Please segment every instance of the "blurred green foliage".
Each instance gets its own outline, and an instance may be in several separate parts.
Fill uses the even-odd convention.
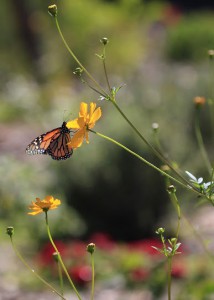
[[[187,15],[182,16],[179,22],[174,26],[168,28],[167,40],[166,45],[166,56],[170,59],[176,61],[201,61],[206,59],[207,55],[209,49],[213,49],[214,45],[214,38],[213,25],[214,27],[213,15],[209,12],[205,13],[191,13]]]

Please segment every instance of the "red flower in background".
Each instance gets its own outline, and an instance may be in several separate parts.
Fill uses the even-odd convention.
[[[133,242],[129,243],[128,248],[133,251],[142,252],[148,254],[152,256],[159,256],[161,255],[159,251],[155,250],[152,246],[156,247],[157,248],[162,248],[162,243],[158,239],[154,239],[153,238],[149,239],[146,239]]]
[[[179,259],[178,261],[174,261],[172,265],[172,269],[171,273],[172,277],[177,278],[177,279],[186,277],[187,273],[187,271],[186,267],[183,262],[182,263]]]
[[[76,283],[80,285],[84,285],[91,281],[92,275],[91,267],[90,267],[86,265],[78,265],[80,266],[75,266],[70,268],[69,271],[69,273],[71,277],[75,282]]]
[[[41,264],[44,265],[48,265],[54,263],[53,254],[55,251],[55,250],[50,242],[49,242],[45,244],[38,255],[38,259]],[[55,241],[55,244],[57,248],[61,255],[63,255],[65,251],[66,247],[66,245],[61,241]]]

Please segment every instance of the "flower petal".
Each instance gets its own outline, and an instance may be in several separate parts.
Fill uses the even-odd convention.
[[[28,215],[35,215],[43,212],[43,210],[37,210],[39,211],[29,212],[28,211]]]
[[[75,133],[71,139],[70,143],[68,143],[69,147],[70,148],[74,149],[80,147],[82,145],[84,138],[85,134],[85,130],[84,129],[80,129],[79,131]]]
[[[85,124],[84,117],[81,117],[77,118],[73,120],[67,122],[66,127],[69,129],[80,129],[85,126]]]
[[[96,122],[97,121],[98,121],[102,114],[101,108],[99,106],[94,112],[91,117],[90,119],[89,128],[93,128]]]
[[[50,209],[56,209],[61,203],[62,202],[58,199],[54,199],[54,197],[49,195],[44,198],[46,199],[41,200],[38,198],[36,198],[36,202],[32,201],[32,203],[29,207],[30,210],[34,210],[33,211],[28,213],[30,215],[35,215],[41,213]]]
[[[70,129],[79,129],[80,128],[78,120],[80,118],[76,118],[76,119],[68,121],[66,125],[67,128]]]
[[[47,195],[44,200],[48,202],[54,202],[55,201],[53,197],[54,196],[48,195]]]
[[[84,102],[81,102],[80,106],[79,117],[84,117],[86,120],[88,108],[88,104]]]
[[[96,103],[92,102],[90,104],[90,110],[89,117],[89,121],[91,119],[94,112],[96,108]]]

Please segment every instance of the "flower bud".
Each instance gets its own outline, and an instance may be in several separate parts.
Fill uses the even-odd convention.
[[[204,105],[206,101],[205,97],[198,96],[194,98],[193,101],[196,107],[198,108]]]
[[[83,70],[82,68],[78,67],[77,67],[73,73],[73,74],[79,76],[77,77],[81,77]]]
[[[156,234],[163,234],[165,231],[165,229],[161,227],[156,230]]]
[[[93,243],[89,243],[91,244],[88,244],[86,249],[87,251],[88,252],[92,254],[94,253],[95,249],[95,244]]]
[[[167,192],[168,190],[169,194],[177,192],[176,191],[176,187],[175,189],[174,185],[170,185],[167,189]]]
[[[100,41],[104,46],[108,44],[109,42],[108,38],[104,37],[101,39],[100,40]]]
[[[57,262],[59,261],[59,253],[55,252],[52,254],[54,260]]]
[[[14,227],[13,226],[9,226],[10,227],[7,227],[6,232],[11,238],[14,233]]]
[[[208,50],[208,54],[210,59],[213,59],[214,55],[214,50]]]
[[[157,131],[159,128],[159,124],[155,122],[152,124],[152,130],[153,128],[154,132],[158,132]]]
[[[53,17],[57,17],[57,7],[55,4],[53,5],[48,6],[48,13]]]
[[[170,241],[171,245],[173,245],[174,246],[177,242],[177,238],[171,238]]]

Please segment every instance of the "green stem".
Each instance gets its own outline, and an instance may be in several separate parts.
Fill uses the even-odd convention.
[[[91,300],[94,300],[94,291],[95,279],[94,281],[95,275],[94,260],[94,253],[91,253],[91,262],[92,272],[92,276],[91,291]]]
[[[168,277],[167,275],[168,279],[168,290],[167,288],[168,296],[168,300],[171,300],[171,280],[172,264],[172,256],[168,256],[170,257],[167,257],[168,269]]]
[[[70,54],[77,63],[81,68],[87,75],[92,81],[98,89],[98,91],[102,91],[99,93],[106,96],[108,96],[108,95],[103,89],[100,85],[95,79],[87,70],[82,64],[71,49],[67,43],[63,35],[59,25],[57,17],[55,15],[55,20],[57,29],[64,44],[66,48]]]
[[[157,130],[154,130],[154,135],[153,133],[154,139],[154,141],[156,145],[157,149],[159,153],[164,153],[164,152],[159,139],[158,132]]]
[[[187,189],[193,191],[199,195],[203,195],[198,191],[196,190],[191,188],[188,182],[188,185],[186,185],[182,182],[176,179],[162,170],[157,167],[139,155],[125,146],[111,138],[100,133],[94,131],[90,129],[89,131],[90,131],[99,136],[113,143],[122,148],[131,154],[139,159],[143,162],[157,171],[163,175],[177,183]]]
[[[51,285],[36,272],[34,271],[36,270],[32,269],[22,256],[16,247],[13,241],[13,239],[11,235],[10,237],[11,243],[14,251],[17,256],[21,261],[27,268],[28,269],[42,282],[50,289],[51,289],[53,293],[57,294],[61,299],[65,300],[67,299],[62,296],[64,295],[62,295]]]
[[[111,87],[109,82],[108,75],[106,67],[106,57],[105,48],[105,44],[103,50],[103,54],[102,58],[104,71],[105,76],[107,84],[110,94],[111,94]]]
[[[49,239],[53,247],[58,255],[58,258],[63,270],[65,273],[69,282],[71,285],[75,293],[79,300],[81,300],[81,297],[78,292],[73,282],[70,277],[66,268],[63,262],[60,254],[53,240],[51,235],[49,226],[48,221],[48,215],[46,210],[45,212],[45,217],[46,223],[46,227]]]
[[[211,185],[213,185],[214,175],[214,167],[212,170],[211,177],[211,181],[210,179]],[[212,189],[210,189],[209,197],[212,204],[213,204],[213,201],[211,195],[212,197]]]
[[[64,285],[62,273],[62,269],[61,265],[59,261],[59,260],[58,258],[57,263],[59,277],[60,287],[61,293],[63,296],[64,292]]]
[[[209,76],[210,74],[209,82],[209,95],[210,93],[209,99],[210,97],[208,104],[210,108],[209,110],[210,114],[211,123],[212,137],[214,137],[214,88],[213,84],[214,78],[213,59],[213,55],[211,55],[209,61],[210,62],[209,69]]]
[[[181,212],[178,200],[176,195],[175,192],[172,192],[170,195],[171,200],[175,208],[177,213],[178,221],[176,233],[176,239],[178,239],[180,228]]]
[[[195,117],[195,132],[197,140],[202,157],[209,173],[210,174],[211,174],[212,166],[210,162],[205,148],[203,139],[199,123],[199,112],[200,108],[196,108]]]
[[[193,188],[191,189],[195,189],[193,185],[186,180],[182,175],[178,173],[165,157],[156,149],[149,143],[146,139],[133,124],[126,116],[117,104],[115,100],[114,102],[111,98],[111,102],[122,116],[131,127],[134,131],[143,141],[150,149],[164,164],[168,165],[171,170],[184,182],[190,186]]]

